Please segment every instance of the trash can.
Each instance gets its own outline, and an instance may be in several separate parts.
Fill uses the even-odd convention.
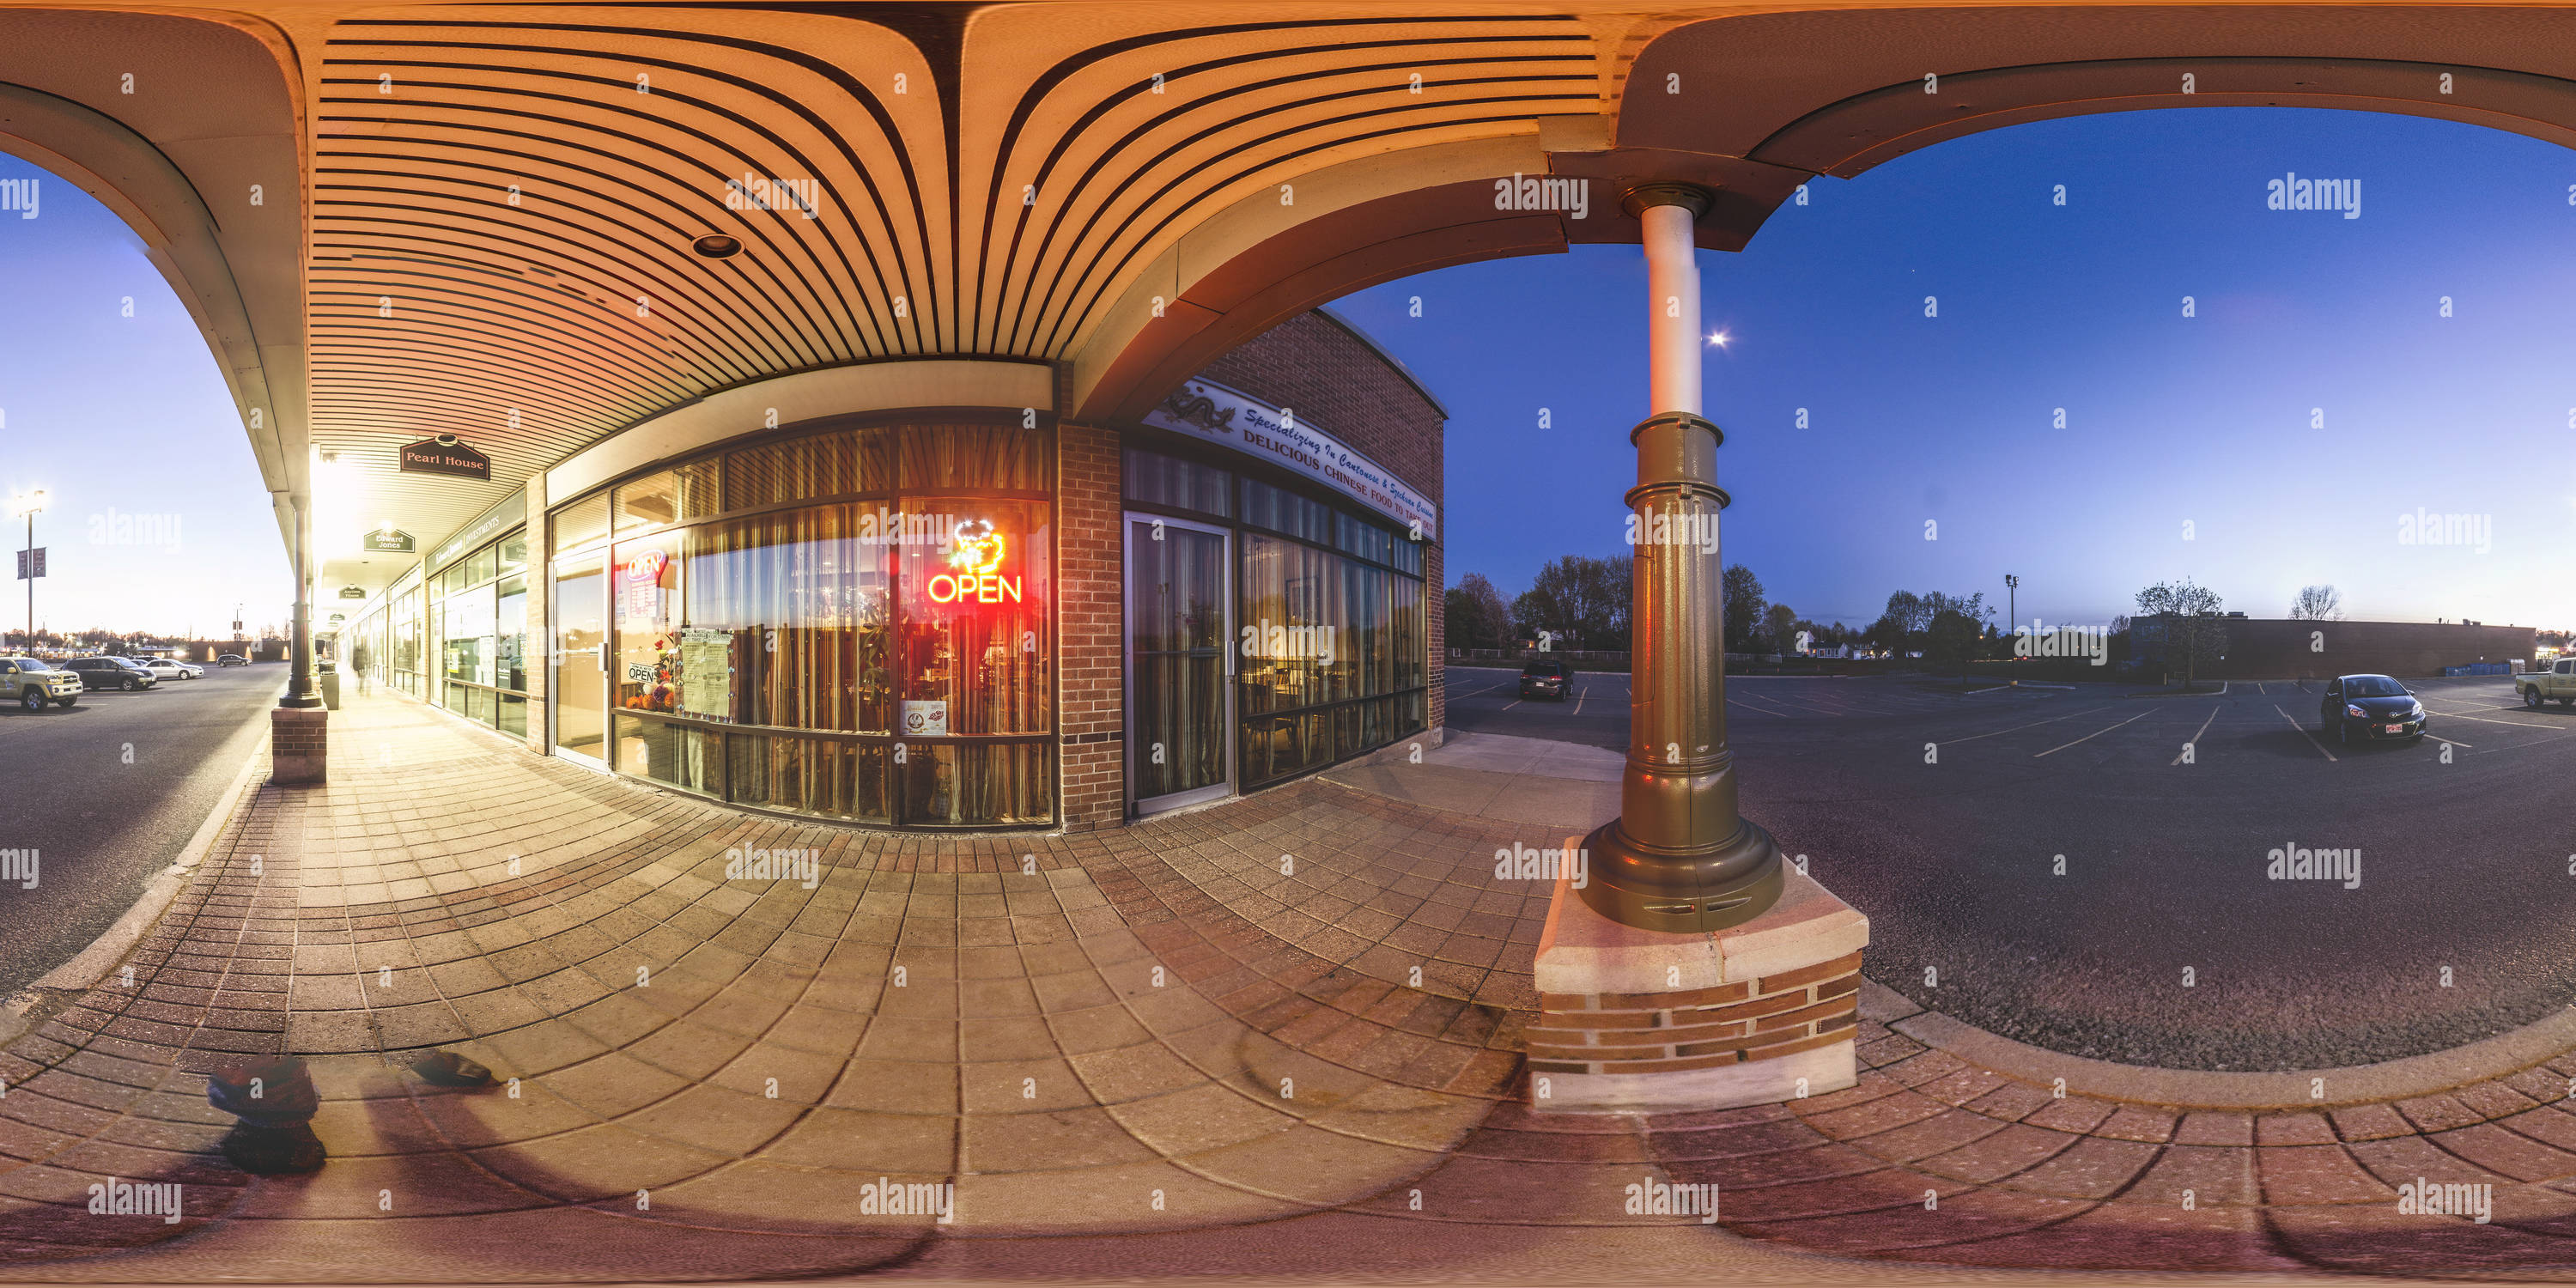
[[[336,711],[341,707],[341,677],[337,671],[326,666],[315,678],[326,709]]]

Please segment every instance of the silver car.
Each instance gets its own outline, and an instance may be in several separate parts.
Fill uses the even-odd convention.
[[[142,667],[160,679],[191,679],[201,677],[204,673],[202,668],[192,664],[170,659],[137,657],[125,659]]]

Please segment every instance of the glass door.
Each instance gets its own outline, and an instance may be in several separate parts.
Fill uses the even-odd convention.
[[[559,755],[598,768],[606,768],[606,619],[603,551],[557,560],[549,609],[555,637],[549,705],[553,713],[555,750]]]
[[[1175,519],[1129,514],[1126,534],[1128,653],[1127,689],[1129,782],[1138,813],[1151,813],[1221,798],[1232,793],[1232,715],[1231,540],[1227,530]]]

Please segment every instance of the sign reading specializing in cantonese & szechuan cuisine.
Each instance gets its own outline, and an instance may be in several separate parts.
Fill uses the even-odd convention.
[[[1437,538],[1437,507],[1370,458],[1295,417],[1293,409],[1274,408],[1226,386],[1202,379],[1191,379],[1141,419],[1148,425],[1223,444],[1234,450],[1246,452],[1323,483],[1385,515],[1429,541]]]

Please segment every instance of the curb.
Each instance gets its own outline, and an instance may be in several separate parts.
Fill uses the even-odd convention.
[[[2070,1056],[2001,1036],[1916,1005],[1898,993],[1863,976],[1860,991],[1860,1013],[1913,1040],[2009,1078],[2047,1088],[2062,1077],[2069,1092],[2102,1099],[2187,1109],[2256,1110],[2316,1109],[2407,1099],[2513,1074],[2576,1048],[2576,1006],[2496,1036],[2447,1050],[2371,1064],[2295,1071],[2233,1072],[2167,1069]]]
[[[261,757],[255,749],[215,806],[170,865],[152,877],[133,906],[86,948],[0,1003],[0,1042],[13,1038],[27,1027],[25,1016],[51,992],[83,992],[108,976],[126,959],[172,903],[236,813],[252,788]]]

